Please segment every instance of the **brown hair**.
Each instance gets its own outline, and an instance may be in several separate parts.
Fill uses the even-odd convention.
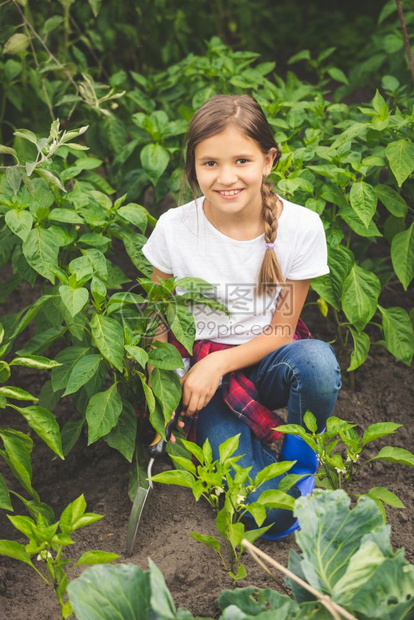
[[[263,153],[267,154],[271,148],[277,149],[273,165],[279,160],[281,153],[274,139],[272,131],[261,107],[253,97],[246,95],[218,95],[208,100],[196,113],[191,120],[186,139],[186,148],[185,175],[195,198],[199,189],[195,168],[195,147],[204,140],[224,131],[229,125],[233,124],[249,137],[256,141]],[[265,229],[265,243],[275,243],[278,225],[277,206],[280,199],[273,191],[270,183],[263,181],[261,190],[263,206],[262,212]],[[283,276],[275,252],[266,250],[260,270],[258,282],[258,294],[267,293],[271,295],[275,294],[275,286],[283,282]]]

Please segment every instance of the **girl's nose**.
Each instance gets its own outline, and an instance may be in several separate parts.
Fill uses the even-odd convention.
[[[236,170],[232,167],[227,166],[220,168],[217,180],[220,184],[225,186],[229,186],[235,183],[238,178]]]

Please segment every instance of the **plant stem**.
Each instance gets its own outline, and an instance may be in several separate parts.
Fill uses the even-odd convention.
[[[77,93],[81,96],[79,88],[77,84],[72,77],[70,73],[66,70],[64,66],[49,49],[46,44],[28,20],[22,11],[20,6],[17,0],[12,0],[14,4],[18,10],[25,24],[39,41],[52,60],[60,67],[74,87]]]
[[[332,615],[335,620],[340,620],[340,615],[341,615],[348,620],[357,620],[353,615],[348,612],[328,596],[322,594],[296,575],[245,539],[243,539],[242,544],[249,552],[257,563],[257,556],[259,556],[304,588],[319,600]]]
[[[404,43],[409,65],[412,79],[414,84],[414,62],[407,30],[403,9],[402,4],[402,0],[396,0],[398,15],[400,20]]]
[[[344,349],[344,341],[341,328],[341,324],[339,320],[338,313],[335,309],[333,310],[336,323],[338,338],[342,349]]]
[[[49,587],[53,588],[53,584],[51,584],[47,578],[33,565],[32,566],[32,567],[35,571],[45,582]]]

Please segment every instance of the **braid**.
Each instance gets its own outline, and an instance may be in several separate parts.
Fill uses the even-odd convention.
[[[274,243],[277,236],[278,222],[277,207],[279,200],[278,196],[272,191],[272,187],[269,183],[263,182],[261,190],[263,207],[263,215],[265,231],[265,243]],[[275,252],[266,250],[262,264],[260,269],[258,285],[258,294],[266,293],[272,296],[275,292],[275,285],[283,283],[284,280],[278,260]]]

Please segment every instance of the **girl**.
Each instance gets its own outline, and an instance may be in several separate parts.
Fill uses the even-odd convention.
[[[241,467],[251,466],[251,477],[276,460],[276,454],[268,445],[283,436],[272,429],[281,422],[274,410],[288,406],[288,423],[301,424],[307,408],[314,412],[321,431],[334,407],[341,384],[339,367],[331,346],[319,340],[302,339],[298,329],[304,325],[299,319],[312,278],[328,273],[326,240],[321,220],[315,212],[277,197],[265,179],[281,155],[262,109],[251,96],[220,95],[208,100],[194,115],[188,131],[185,173],[195,201],[168,211],[161,216],[142,252],[154,267],[153,279],[192,277],[202,278],[214,286],[214,298],[228,307],[230,316],[199,304],[192,308],[196,325],[196,339],[193,356],[181,380],[183,392],[181,415],[196,418],[196,440],[201,446],[208,437],[215,459],[219,458],[218,446],[228,438],[240,433],[238,453]],[[277,536],[288,530],[294,520],[291,511],[271,510],[265,524],[274,523],[272,530]],[[278,487],[280,477],[263,484],[259,492]],[[294,486],[290,492],[296,498],[301,492]],[[248,497],[255,502],[256,493]]]

